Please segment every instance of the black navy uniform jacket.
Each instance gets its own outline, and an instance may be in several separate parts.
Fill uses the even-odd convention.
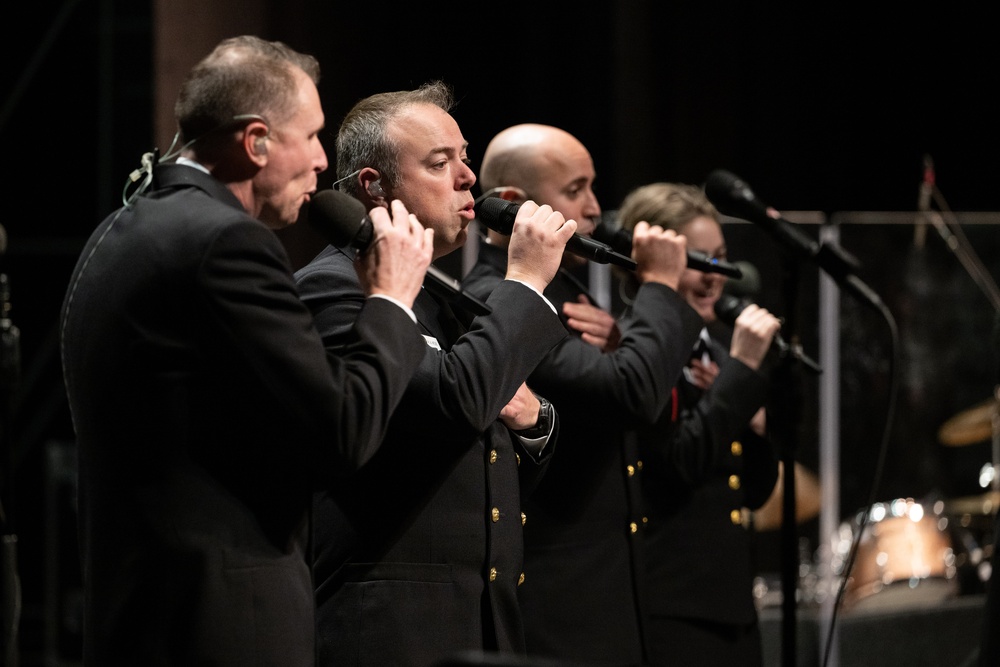
[[[661,284],[642,286],[624,324],[623,337],[618,350],[606,354],[574,335],[566,338],[548,354],[529,379],[529,384],[551,400],[560,415],[560,443],[545,475],[527,504],[528,521],[525,527],[525,583],[520,590],[529,654],[616,665],[641,664],[645,659],[643,643],[642,560],[642,517],[638,482],[642,467],[631,428],[655,421],[667,404],[701,326],[701,319],[673,290]],[[481,298],[490,293],[504,273],[505,257],[497,248],[483,243],[476,265],[462,283],[463,287]],[[584,289],[562,270],[544,292],[561,312],[563,302],[575,300]]]
[[[460,651],[524,652],[524,637],[516,593],[523,574],[522,494],[528,492],[542,466],[521,450],[519,441],[497,418],[531,370],[566,333],[552,309],[530,287],[505,280],[488,301],[493,313],[475,318],[467,334],[447,306],[424,291],[413,306],[428,343],[423,360],[391,422],[383,447],[346,485],[338,485],[316,496],[315,573],[321,665],[425,665]],[[295,275],[327,346],[335,348],[351,338],[349,330],[360,305],[360,291],[350,256],[330,246]],[[549,442],[543,454],[550,456],[554,442]]]
[[[355,321],[355,344],[344,350],[345,358],[328,358],[309,312],[298,297],[284,249],[273,232],[250,216],[224,184],[190,165],[158,166],[154,189],[99,225],[85,246],[64,299],[62,340],[64,373],[79,452],[79,513],[84,592],[84,662],[88,665],[312,665],[314,605],[306,553],[311,490],[320,482],[329,486],[368,459],[379,444],[391,412],[423,355],[423,341],[406,311],[383,299],[369,299]]]
[[[644,430],[639,440],[646,466],[642,487],[648,518],[646,538],[650,611],[652,615],[702,620],[737,626],[751,625],[757,619],[752,594],[751,536],[742,523],[741,508],[757,509],[769,498],[778,476],[778,454],[772,443],[749,428],[749,421],[767,399],[767,376],[728,356],[728,343],[733,331],[719,321],[706,328],[712,334],[707,348],[721,371],[707,392],[682,379],[677,385],[676,400],[656,427]],[[671,655],[653,656],[653,664],[671,664]]]

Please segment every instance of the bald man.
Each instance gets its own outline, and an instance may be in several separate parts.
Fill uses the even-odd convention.
[[[632,304],[619,323],[598,308],[572,270],[586,260],[564,253],[563,265],[544,293],[555,305],[571,335],[554,347],[528,379],[529,386],[550,399],[561,417],[560,444],[539,487],[525,505],[525,579],[520,591],[528,654],[590,663],[635,666],[646,661],[643,633],[644,606],[640,594],[642,520],[638,481],[642,466],[631,429],[655,420],[667,405],[701,327],[701,318],[676,292],[686,261],[686,241],[674,232],[640,223],[633,232],[633,251],[640,287]],[[501,131],[487,146],[481,167],[481,190],[509,200],[545,203],[577,222],[579,234],[591,234],[602,212],[593,190],[595,171],[591,155],[579,140],[559,127],[524,123]],[[504,276],[504,236],[490,232],[462,286],[483,299]]]

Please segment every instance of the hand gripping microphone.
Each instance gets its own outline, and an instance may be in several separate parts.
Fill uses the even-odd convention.
[[[704,253],[693,250],[687,250],[687,268],[709,273],[717,273],[734,278],[741,278],[743,274],[740,267],[714,258],[710,258]],[[626,255],[630,255],[632,247],[632,233],[628,230],[617,227],[610,223],[602,222],[595,228],[594,239],[607,244],[617,252]]]
[[[490,229],[498,233],[508,236],[512,233],[514,221],[521,205],[496,197],[488,197],[475,204],[476,218]],[[575,233],[566,244],[566,250],[574,254],[602,264],[614,264],[634,271],[637,266],[630,256],[616,252],[613,248],[592,238]]]
[[[736,297],[730,294],[723,293],[715,303],[714,311],[718,319],[732,327],[743,310],[752,303],[749,299]],[[822,374],[822,368],[818,363],[807,356],[796,346],[789,345],[781,336],[779,332],[774,335],[773,342],[779,356],[783,358],[789,355],[800,361],[815,374]]]
[[[362,252],[370,246],[374,237],[374,227],[361,201],[348,194],[328,188],[311,197],[308,213],[308,221],[328,242],[339,248],[352,247]],[[488,305],[462,289],[461,283],[431,264],[426,273],[426,287],[445,300],[466,310],[475,315],[492,313]]]

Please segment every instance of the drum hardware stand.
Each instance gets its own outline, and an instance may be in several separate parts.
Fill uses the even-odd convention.
[[[920,188],[918,202],[918,226],[929,223],[933,225],[947,247],[956,257],[993,307],[995,316],[992,344],[994,354],[1000,354],[1000,288],[990,272],[985,266],[964,233],[956,217],[936,184],[936,176],[931,155],[924,155],[924,177]],[[1000,383],[993,388],[996,403],[993,407],[991,450],[992,477],[990,486],[993,491],[1000,491],[1000,408]],[[998,534],[994,536],[994,552],[991,556],[991,561],[996,562],[995,546],[1000,538],[1000,517],[994,521],[995,530]],[[932,208],[931,201],[938,206],[938,211]]]
[[[996,496],[1000,496],[1000,383],[994,387],[994,400],[992,413],[991,454],[991,472],[990,487]],[[990,559],[991,566],[997,564],[997,546],[1000,535],[1000,512],[995,506],[991,508],[995,515],[992,525],[993,535],[988,535],[984,547],[990,551],[984,556]],[[998,575],[990,568],[989,579],[993,579]],[[992,586],[996,586],[995,582]]]
[[[994,402],[992,414],[991,462],[992,466],[992,475],[990,486],[993,491],[1000,491],[1000,384],[994,388]]]
[[[925,155],[925,176],[921,187],[918,205],[918,225],[930,223],[935,227],[946,246],[957,258],[970,277],[976,282],[993,307],[995,312],[1000,312],[1000,288],[973,248],[940,191],[936,186],[932,159]],[[939,206],[940,211],[931,208],[931,199]]]

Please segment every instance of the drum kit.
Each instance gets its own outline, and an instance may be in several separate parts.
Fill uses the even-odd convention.
[[[845,609],[864,610],[933,605],[965,593],[982,592],[990,577],[995,526],[994,517],[1000,504],[997,446],[1000,441],[999,401],[993,397],[951,417],[938,429],[938,441],[945,447],[961,447],[993,442],[993,457],[980,470],[978,484],[985,492],[976,495],[931,501],[925,504],[910,498],[899,498],[867,508],[867,518],[860,512],[851,526],[842,525],[838,541],[834,541],[832,566],[843,565],[847,543],[854,539],[860,525],[864,527],[844,590],[843,603]]]
[[[816,558],[831,568],[843,590],[842,604],[845,610],[882,610],[917,605],[930,605],[969,592],[981,592],[990,577],[996,525],[995,516],[1000,506],[1000,398],[991,398],[957,414],[942,425],[937,433],[939,442],[945,447],[961,447],[992,442],[992,459],[981,467],[978,483],[984,493],[923,503],[912,498],[899,498],[875,504],[858,512],[852,521],[844,521],[835,535],[820,548],[831,551]],[[820,486],[816,476],[795,463],[796,522],[802,524],[820,513]],[[750,516],[755,530],[778,530],[782,523],[782,470],[774,492],[766,504]],[[817,592],[803,578],[803,597],[807,602],[828,597],[835,591]],[[799,570],[815,584],[819,579],[816,565],[804,562]],[[842,574],[849,563],[851,568],[845,583]]]
[[[794,466],[795,476],[795,505],[796,523],[801,524],[818,516],[820,509],[820,485],[816,475],[796,461]],[[780,530],[783,518],[784,468],[783,462],[779,462],[779,474],[775,487],[767,501],[758,509],[750,514],[754,529],[760,531]]]
[[[1000,398],[991,398],[955,415],[942,425],[938,433],[939,441],[944,445],[950,447],[961,447],[980,444],[988,441],[992,443],[992,460],[981,467],[978,481],[979,487],[990,490],[980,494],[957,498],[945,502],[944,509],[950,514],[964,516],[983,516],[992,517],[997,511],[1000,499],[1000,426]]]

